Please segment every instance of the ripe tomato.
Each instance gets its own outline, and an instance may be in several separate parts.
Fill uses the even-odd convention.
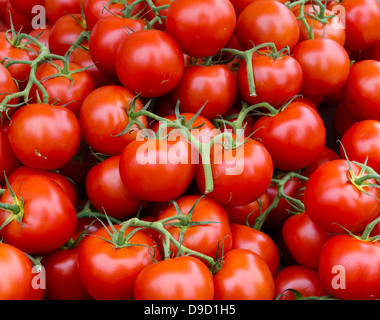
[[[378,283],[380,279],[380,248],[377,242],[366,241],[347,235],[337,235],[327,241],[321,251],[319,261],[319,276],[324,287],[335,297],[342,300],[367,300],[378,299],[380,295]]]
[[[18,92],[18,88],[15,82],[12,77],[12,75],[9,71],[9,69],[5,68],[3,64],[0,64],[0,92],[2,93],[0,96],[0,104],[8,94],[13,94],[17,92]],[[10,100],[7,104],[10,105],[17,105],[19,98],[15,98]],[[3,112],[1,112],[2,117],[4,118],[8,113],[9,117],[13,112],[14,108],[9,108],[11,109],[7,112],[9,113]]]
[[[86,25],[83,19],[81,14],[65,14],[56,21],[52,26],[49,37],[49,43],[50,51],[55,54],[63,56],[71,46],[77,39],[80,34],[86,30]]]
[[[129,37],[131,33],[143,30],[145,26],[144,20],[139,20],[128,18],[122,18],[118,16],[113,15],[107,16],[100,19],[91,30],[91,34],[89,40],[89,51],[92,59],[96,64],[98,69],[107,74],[116,75],[116,69],[115,62],[117,50],[120,44],[125,38]]]
[[[64,176],[59,173],[53,171],[45,170],[34,169],[23,166],[20,166],[14,170],[8,177],[8,182],[11,184],[18,179],[23,179],[27,176],[32,175],[41,175],[45,176],[49,178],[55,182],[63,189],[70,199],[74,207],[76,207],[78,203],[78,195],[77,190],[74,184],[68,179]]]
[[[211,149],[211,170],[213,178],[213,190],[206,195],[223,205],[231,205],[236,206],[245,205],[256,200],[265,192],[271,181],[273,173],[273,163],[270,155],[266,148],[260,143],[253,139],[247,138],[245,142],[236,148],[225,147],[219,142],[214,143]],[[203,163],[197,166],[195,181],[201,193],[206,193],[206,184],[205,173]]]
[[[253,74],[255,81],[256,96],[251,96],[250,92],[246,61],[244,59],[238,68],[237,77],[238,89],[244,101],[252,105],[257,104],[262,102],[266,102],[276,108],[280,107],[291,98],[298,94],[301,89],[303,81],[303,76],[302,69],[298,61],[288,55],[277,58],[273,58],[267,55],[254,54],[252,58],[252,64]]]
[[[45,269],[46,279],[46,289],[45,298],[48,300],[89,300],[92,298],[85,289],[80,277],[78,267],[77,265],[79,252],[79,247],[67,249],[58,249],[43,255],[42,264]]]
[[[177,42],[168,34],[160,30],[151,29],[133,33],[122,42],[119,47],[116,56],[116,73],[121,83],[127,88],[145,98],[150,98],[164,95],[176,87],[181,79],[184,71],[184,59],[182,51]]]
[[[345,10],[346,43],[345,45],[348,50],[362,50],[367,48],[380,38],[380,3],[376,0],[345,0],[339,3]]]
[[[64,106],[78,116],[79,115],[79,111],[84,100],[95,88],[95,83],[88,72],[84,70],[77,72],[81,67],[72,62],[69,63],[68,72],[72,72],[69,78],[64,75],[54,76],[60,74],[59,68],[63,68],[63,62],[60,60],[54,60],[38,65],[35,76],[45,89],[48,95],[49,99],[48,103],[60,106]],[[33,85],[31,91],[31,103],[37,103],[37,101],[43,101],[43,96],[41,90],[35,85]]]
[[[185,54],[194,57],[209,57],[219,52],[227,43],[233,34],[236,24],[236,17],[234,8],[230,1],[224,0],[174,0],[168,9],[166,21],[166,29],[167,33],[174,37],[179,44]]]
[[[9,0],[10,5],[14,8],[15,11],[24,17],[31,20],[33,17],[33,13],[32,11],[33,7],[38,6],[43,6],[45,1],[43,0],[28,0],[20,2],[21,1],[13,0]]]
[[[214,296],[214,288],[212,275],[206,265],[197,258],[190,256],[183,256],[179,257],[160,261],[143,269],[137,277],[134,286],[134,296],[135,300],[213,300]]]
[[[342,102],[349,113],[356,121],[367,120],[380,120],[380,105],[377,87],[380,85],[380,62],[373,60],[365,60],[354,64],[351,66],[348,78],[342,90]]]
[[[321,297],[329,295],[328,291],[325,288],[321,282],[317,271],[298,265],[289,265],[280,270],[276,275],[274,279],[275,285],[275,297],[281,300],[295,300],[295,296],[289,289],[295,290],[302,295],[303,298],[312,297]]]
[[[319,114],[315,109],[304,103],[300,102],[291,102],[286,108],[281,110],[276,114],[272,116],[262,116],[256,122],[253,129],[254,133],[253,137],[258,138],[263,145],[269,152],[272,158],[274,166],[280,170],[289,171],[294,171],[302,169],[312,163],[318,156],[324,147],[326,140],[326,131],[323,120]]]
[[[8,30],[12,24],[14,28],[17,32],[19,31],[23,32],[28,33],[32,31],[33,27],[30,19],[24,16],[17,11],[15,10],[10,1],[7,1],[6,7],[5,20],[5,24]]]
[[[131,108],[132,101],[136,97],[132,92],[122,86],[114,85],[109,85],[98,88],[88,95],[82,104],[79,115],[79,119],[81,127],[83,140],[88,145],[96,152],[108,155],[116,155],[121,153],[125,146],[136,139],[138,126],[132,126],[130,130],[124,134],[120,135],[128,125],[129,119],[126,110]],[[137,98],[135,102],[135,111],[140,111],[143,107],[141,100]],[[144,116],[137,119],[146,127],[147,125],[147,120]]]
[[[25,300],[31,291],[32,273],[32,267],[31,262],[25,254],[19,249],[6,243],[0,242],[0,275],[0,300]]]
[[[380,172],[380,152],[379,148],[380,142],[380,121],[374,120],[364,120],[352,125],[345,133],[341,141],[340,153],[342,158],[346,155],[343,151],[343,147],[348,157],[351,161],[356,161],[362,163],[364,163],[368,157],[367,165],[369,166],[377,172]]]
[[[289,9],[282,3],[275,1],[254,1],[245,7],[239,16],[237,20],[235,33],[238,41],[243,50],[247,50],[252,48],[254,43],[255,46],[265,43],[273,42],[279,51],[287,45],[291,51],[299,40],[299,29],[296,18],[290,9]]]
[[[76,228],[77,221],[75,209],[69,197],[59,185],[48,177],[39,175],[30,175],[22,179],[18,179],[10,185],[18,200],[24,200],[21,204],[14,203],[10,190],[6,189],[1,199],[1,203],[13,204],[19,207],[19,213],[11,213],[4,210],[0,210],[0,220],[2,225],[8,217],[13,214],[14,219],[3,227],[0,232],[4,242],[13,245],[23,251],[30,254],[42,254],[56,249],[62,246],[70,239]]]
[[[143,203],[143,201],[135,197],[124,185],[121,180],[119,170],[120,154],[109,158],[93,166],[88,173],[86,177],[86,193],[91,203],[97,211],[107,214],[109,216],[119,219],[123,219],[137,213]]]
[[[245,7],[251,3],[257,1],[262,1],[260,0],[230,0],[234,7],[236,14],[237,18],[238,17]],[[272,1],[277,1],[282,3],[286,3],[288,1],[286,0],[274,0]],[[268,0],[271,1],[273,0]]]
[[[325,163],[330,161],[333,160],[339,159],[340,157],[335,151],[330,148],[326,146],[325,146],[315,161],[314,161],[303,170],[302,170],[301,174],[306,177],[308,177],[319,167]]]
[[[286,220],[282,228],[282,236],[287,247],[292,256],[297,262],[299,264],[307,268],[317,270],[320,252],[323,246],[330,237],[331,237],[310,219],[306,212],[293,215]]]
[[[186,222],[179,222],[179,226],[166,226],[166,228],[173,236],[177,240],[185,247],[196,251],[206,255],[214,259],[220,258],[223,252],[228,252],[231,248],[231,232],[228,217],[224,209],[215,201],[206,197],[199,200],[200,196],[192,195],[180,197],[176,201],[178,206],[183,215],[187,217]],[[174,217],[178,214],[175,206],[172,204],[161,212],[157,219],[160,220],[170,217]],[[170,250],[174,256],[178,253],[178,249],[172,244]],[[191,210],[196,203],[196,205],[193,211]],[[197,223],[203,223],[200,225]]]
[[[181,138],[177,141],[149,139],[137,140],[132,142],[125,147],[121,155],[120,162],[120,176],[125,186],[137,197],[145,201],[162,202],[169,201],[177,198],[184,193],[191,183],[194,176],[195,168],[196,164],[193,163],[191,148],[186,139]],[[152,183],[152,181],[161,181],[158,183]]]
[[[353,125],[358,121],[349,113],[347,109],[342,102],[337,105],[337,106],[334,113],[333,120],[333,127],[334,131],[337,135],[338,138],[341,139],[346,131]]]
[[[258,254],[246,249],[235,249],[227,252],[223,258],[222,265],[219,271],[218,271],[213,275],[215,291],[215,300],[272,300],[274,297],[274,280],[271,271],[266,263]]]
[[[21,162],[17,159],[12,150],[10,146],[8,138],[9,120],[3,118],[3,122],[0,128],[0,172],[2,173],[0,176],[0,185],[2,186],[5,182],[4,174],[8,176],[17,168],[21,166]]]
[[[183,112],[197,113],[200,108],[204,106],[200,114],[208,119],[213,119],[226,113],[231,109],[236,97],[237,86],[235,77],[231,70],[226,65],[213,65],[209,66],[193,65],[185,68],[183,76],[178,85],[171,93],[173,103],[180,102],[180,111]]]
[[[10,145],[16,157],[26,166],[31,168],[48,170],[57,169],[69,162],[74,156],[79,146],[81,137],[81,131],[79,122],[73,112],[65,108],[44,104],[37,103],[24,106],[16,111],[12,117],[12,121],[9,127],[8,136]]]
[[[79,273],[85,288],[92,298],[98,300],[132,300],[134,296],[134,284],[137,277],[142,270],[153,263],[154,259],[159,262],[160,258],[159,250],[155,248],[156,244],[150,236],[144,230],[137,230],[128,226],[122,236],[126,237],[130,236],[126,244],[121,244],[113,243],[111,236],[113,231],[110,226],[105,226],[96,231],[89,237],[87,237],[79,247],[78,263]],[[121,225],[114,225],[115,230],[120,232]]]
[[[306,40],[299,43],[293,50],[293,56],[300,64],[302,68],[304,82],[300,93],[310,97],[318,97],[330,95],[342,88],[348,76],[350,69],[350,59],[345,49],[340,44],[333,40],[323,38],[321,39]]]
[[[270,269],[273,276],[277,273],[279,267],[280,257],[279,252],[277,248],[275,243],[269,235],[262,231],[254,229],[248,226],[234,223],[231,223],[230,225],[232,237],[232,245],[231,250],[236,249],[246,249],[251,251],[259,255],[267,264]]]
[[[45,8],[46,12],[46,16],[50,23],[54,24],[59,18],[67,14],[81,14],[82,7],[86,6],[85,5],[86,0],[45,0],[44,3]]]
[[[354,233],[361,232],[368,223],[378,216],[380,209],[380,202],[377,200],[380,196],[379,188],[362,186],[364,193],[355,185],[355,181],[351,182],[349,179],[355,180],[356,179],[353,175],[359,175],[360,171],[360,167],[351,162],[350,163],[354,174],[349,172],[348,160],[338,159],[327,162],[312,173],[306,185],[305,194],[305,209],[311,220],[323,230],[329,233],[344,233],[343,227]],[[374,183],[373,179],[366,182]]]

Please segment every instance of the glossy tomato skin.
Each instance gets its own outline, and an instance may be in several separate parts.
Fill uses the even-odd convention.
[[[343,227],[349,230],[353,233],[358,233],[362,231],[368,223],[378,216],[380,209],[379,203],[377,199],[380,195],[378,189],[374,187],[363,187],[363,189],[368,195],[361,191],[347,179],[352,175],[347,173],[349,169],[347,160],[340,159],[327,162],[317,169],[310,177],[306,185],[304,202],[306,211],[312,221],[327,233],[345,233]],[[356,176],[360,173],[360,168],[352,162],[349,162]],[[374,183],[370,178],[367,182]]]
[[[117,50],[122,40],[128,37],[131,33],[143,30],[145,26],[144,20],[139,20],[128,18],[123,18],[112,15],[101,18],[92,29],[89,41],[89,49],[91,57],[101,71],[107,74],[116,75],[116,71],[115,62]]]
[[[140,139],[132,142],[126,146],[121,155],[120,162],[120,176],[125,186],[137,197],[145,201],[162,202],[169,201],[177,198],[183,194],[189,186],[193,179],[196,165],[192,162],[191,153],[191,149],[186,139],[179,139],[178,141],[147,139],[142,140]]]
[[[113,231],[109,226],[105,226],[94,232],[91,237],[86,238],[79,248],[78,265],[80,277],[87,291],[94,300],[132,300],[134,296],[134,283],[139,273],[146,267],[152,264],[154,259],[161,260],[159,252],[155,246],[157,245],[150,236],[142,230],[135,232],[129,241],[130,246],[122,248],[118,248],[113,244],[105,240],[111,240],[109,233]],[[126,236],[135,230],[129,226],[123,234]],[[115,229],[120,230],[121,226],[116,224]]]
[[[66,108],[45,104],[36,103],[24,106],[16,111],[12,118],[8,133],[10,145],[16,157],[26,166],[31,168],[48,170],[53,169],[57,169],[71,160],[75,154],[79,146],[81,137],[81,130],[79,122],[74,113]]]
[[[23,179],[19,179],[12,183],[11,187],[18,199],[22,198],[24,202],[23,207],[24,212],[21,222],[14,220],[1,229],[1,234],[5,242],[10,244],[29,254],[42,254],[56,249],[65,244],[70,238],[76,229],[77,221],[75,209],[70,199],[61,187],[55,182],[46,176],[36,175],[30,175]],[[13,203],[12,196],[7,188],[1,199],[1,203]],[[0,220],[2,224],[10,214],[2,209],[0,212]]]
[[[287,247],[294,259],[301,265],[310,269],[317,270],[320,252],[323,246],[331,236],[325,232],[310,219],[306,212],[293,215],[286,220],[282,228],[282,236]]]
[[[25,300],[31,291],[32,273],[32,266],[30,261],[23,251],[7,243],[0,243],[0,268],[1,272],[0,283],[0,300]]]
[[[132,126],[131,130],[123,135],[117,136],[122,133],[127,126],[129,121],[128,116],[126,112],[126,108],[130,109],[133,100],[135,96],[131,91],[119,85],[107,85],[96,89],[87,96],[82,105],[80,110],[79,117],[83,140],[88,145],[96,152],[102,153],[108,155],[115,155],[120,154],[126,145],[135,140],[138,128],[137,126]],[[140,99],[137,98],[135,104],[135,111],[142,109],[143,105]],[[147,126],[147,120],[145,116],[138,118],[144,126]]]
[[[248,226],[234,223],[231,223],[230,225],[232,236],[232,245],[231,250],[238,249],[246,249],[251,251],[259,255],[267,264],[270,269],[273,276],[277,273],[279,267],[280,257],[279,252],[277,248],[275,243],[269,235],[262,231],[254,229]]]
[[[60,68],[63,68],[63,62],[60,60],[52,60],[54,61],[44,63],[39,66],[36,71],[36,77],[45,89],[49,98],[49,104],[52,104],[65,107],[70,110],[77,116],[79,115],[79,111],[84,100],[95,88],[95,83],[90,74],[85,70],[78,72],[82,67],[72,62],[69,62],[68,71],[72,71],[75,73],[70,74],[71,79],[64,76],[60,76],[56,77],[61,71],[52,64],[53,63]],[[43,96],[41,91],[35,84],[31,90],[31,103],[36,103],[39,101],[43,101]],[[46,78],[53,76],[55,77],[48,79]]]
[[[281,3],[276,1],[254,1],[245,7],[238,17],[235,32],[239,43],[242,48],[246,50],[258,45],[269,42],[273,42],[279,51],[287,45],[291,51],[298,42],[300,32],[296,18],[290,9]]]
[[[2,64],[0,64],[0,89],[3,94],[0,97],[0,102],[3,101],[7,94],[13,94],[19,91],[15,81],[13,80],[12,75],[6,67]],[[17,105],[19,99],[18,98],[14,98],[7,103],[10,105]],[[8,111],[8,115],[12,114],[14,109],[9,109]],[[6,112],[1,112],[3,119],[6,115]]]
[[[21,1],[13,0],[9,0],[10,3],[14,10],[24,17],[31,20],[33,18],[33,14],[32,10],[34,6],[43,6],[45,1],[43,0],[30,0],[19,2]]]
[[[320,254],[319,263],[319,276],[325,288],[335,297],[342,300],[370,300],[377,299],[380,295],[378,283],[380,274],[379,270],[380,266],[380,248],[378,243],[369,241],[362,241],[348,235],[337,235],[330,239],[324,246]]]
[[[231,250],[231,232],[228,217],[224,209],[215,201],[205,197],[199,201],[200,196],[192,195],[180,197],[176,201],[178,206],[183,214],[187,216],[194,205],[199,200],[192,215],[191,221],[202,222],[205,224],[187,228],[183,236],[182,245],[188,248],[202,253],[215,259],[221,257],[222,253]],[[177,216],[176,207],[172,204],[162,211],[156,220]],[[180,238],[180,228],[176,227],[168,226],[167,229],[178,241]],[[173,244],[170,249],[174,256],[178,253],[178,249]]]
[[[5,183],[5,179],[4,174],[8,176],[17,168],[21,166],[21,162],[17,159],[12,150],[9,143],[8,136],[9,121],[7,119],[3,119],[3,123],[0,127],[0,172],[2,173],[0,176],[0,185],[3,185]]]
[[[303,170],[302,170],[301,174],[306,177],[310,177],[311,174],[319,167],[325,163],[330,162],[328,161],[340,159],[340,155],[330,148],[326,146],[322,149],[322,150],[317,159],[310,164]]]
[[[182,256],[175,258],[161,261],[145,268],[138,276],[135,282],[134,289],[134,296],[136,300],[213,300],[214,296],[214,288],[212,276],[205,264],[195,257],[189,256]]]
[[[295,290],[302,295],[303,298],[312,297],[321,297],[329,295],[329,292],[327,291],[319,278],[319,275],[317,271],[298,265],[291,265],[285,267],[279,271],[276,275],[274,279],[275,285],[275,297],[281,300],[295,300],[295,296],[289,289]]]
[[[304,82],[300,93],[310,97],[318,97],[330,95],[343,87],[350,71],[350,59],[345,49],[340,44],[333,40],[322,38],[302,41],[293,49],[293,56],[300,64],[302,68]]]
[[[236,98],[237,84],[233,73],[226,65],[215,65],[209,66],[193,65],[185,68],[183,76],[179,84],[171,93],[173,103],[180,102],[180,112],[186,112],[197,113],[200,108],[203,108],[200,114],[210,120],[227,113],[231,108]]]
[[[121,83],[128,89],[144,98],[151,98],[164,95],[174,89],[180,81],[184,71],[184,60],[182,51],[180,47],[173,37],[163,31],[152,29],[150,30],[145,30],[133,33],[122,42],[119,47],[116,56],[116,73]]]
[[[269,152],[272,158],[274,166],[279,169],[286,171],[300,170],[312,163],[318,156],[324,147],[326,140],[326,131],[323,120],[317,111],[313,108],[301,102],[292,102],[284,109],[273,116],[263,116],[256,121],[253,131],[255,132],[254,137],[259,139],[264,146]]]
[[[270,269],[264,260],[258,254],[246,249],[235,249],[226,253],[223,259],[223,263],[221,269],[213,275],[215,291],[215,300],[272,300],[274,296],[274,281]]]
[[[374,120],[364,120],[355,124],[348,129],[342,138],[341,143],[340,152],[342,159],[347,153],[347,157],[352,161],[363,163],[367,160],[367,165],[377,172],[380,172],[380,151],[378,146],[380,145],[380,121]]]
[[[71,249],[58,249],[43,256],[42,264],[45,269],[46,275],[46,289],[45,298],[48,300],[90,300],[91,297],[84,287],[80,277],[77,265],[79,250],[79,246]]]
[[[123,219],[138,212],[143,203],[143,201],[135,197],[124,185],[121,180],[119,170],[120,154],[109,158],[91,168],[86,177],[86,193],[91,203],[98,212],[103,212],[109,216],[119,219]]]
[[[244,101],[252,105],[257,104],[262,102],[266,102],[276,108],[278,108],[285,104],[288,100],[298,94],[301,89],[303,81],[303,75],[301,67],[297,60],[290,56],[286,55],[278,59],[274,59],[266,55],[255,54],[252,59],[252,65],[255,82],[256,96],[251,96],[249,86],[247,71],[247,66],[245,60],[240,64],[237,74],[238,89]]]
[[[236,24],[236,15],[232,4],[228,1],[224,0],[220,1],[214,0],[175,0],[170,6],[167,13],[166,24],[166,29],[167,33],[174,37],[181,47],[184,53],[193,57],[207,57],[218,53],[227,43],[230,39],[234,31]]]
[[[273,163],[270,155],[266,148],[260,143],[255,140],[248,139],[245,143],[234,149],[225,149],[221,144],[216,143],[212,146],[211,153],[211,169],[213,177],[213,190],[205,195],[224,205],[231,205],[236,206],[245,205],[258,199],[265,191],[271,181],[273,173]],[[204,167],[201,162],[197,167],[195,178],[196,183],[199,189],[202,193],[206,192]]]
[[[375,0],[345,0],[340,3],[344,8],[345,12],[346,42],[345,45],[348,50],[362,50],[367,48],[375,42],[380,36],[380,3]]]
[[[357,121],[368,120],[380,120],[380,105],[377,87],[379,86],[380,82],[379,78],[380,76],[380,62],[373,60],[365,60],[354,64],[351,66],[348,78],[342,90],[342,101],[349,114]]]
[[[86,0],[45,0],[44,3],[45,8],[46,12],[46,15],[50,23],[53,24],[61,17],[64,15],[69,14],[81,14],[81,9],[83,5],[83,9],[84,8]]]

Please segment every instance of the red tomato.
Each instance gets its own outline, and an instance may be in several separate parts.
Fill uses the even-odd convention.
[[[252,105],[257,104],[262,102],[266,102],[276,108],[280,108],[286,102],[300,92],[303,81],[303,76],[302,69],[298,61],[289,55],[285,55],[280,58],[271,58],[270,56],[258,54],[254,54],[252,60],[253,75],[255,82],[256,96],[251,96],[250,91],[247,72],[247,67],[245,59],[238,68],[237,77],[238,89],[244,101]]]
[[[46,15],[49,21],[53,24],[61,17],[67,14],[81,14],[82,7],[84,7],[86,0],[45,0],[44,3],[45,9],[46,11]]]
[[[333,40],[324,38],[320,39],[306,40],[299,43],[293,50],[293,56],[300,64],[302,68],[304,82],[300,93],[310,97],[315,97],[326,96],[331,94],[342,88],[348,76],[350,69],[350,59],[345,49],[340,44]]]
[[[52,26],[50,24],[46,26],[40,28],[34,29],[29,33],[29,35],[35,38],[42,44],[46,47],[49,48],[49,37]],[[37,53],[39,50],[38,46],[36,49]]]
[[[2,242],[0,244],[0,269],[1,273],[0,280],[0,300],[25,300],[31,291],[32,273],[32,266],[30,261],[23,251],[13,246]]]
[[[376,0],[345,0],[339,3],[344,8],[346,35],[346,46],[348,50],[362,50],[367,48],[380,38],[380,3]]]
[[[18,179],[23,179],[30,175],[41,175],[45,176],[49,178],[58,184],[65,192],[68,196],[72,202],[74,207],[76,207],[78,203],[78,194],[75,185],[68,179],[64,176],[59,173],[53,171],[45,170],[34,169],[23,166],[20,166],[13,171],[8,177],[8,183],[12,183]]]
[[[122,86],[114,85],[110,85],[98,88],[88,95],[82,104],[79,115],[79,119],[81,127],[83,140],[87,144],[96,152],[108,155],[116,155],[121,153],[125,146],[136,139],[138,127],[134,125],[128,132],[119,136],[126,128],[129,122],[126,108],[130,109],[133,100],[135,96],[132,92]],[[143,108],[141,100],[137,98],[135,104],[135,112]],[[137,118],[146,128],[147,124],[147,120],[145,116]]]
[[[273,276],[277,273],[279,267],[280,257],[279,252],[277,248],[275,243],[270,236],[260,230],[256,230],[248,226],[233,223],[230,225],[232,236],[232,245],[231,250],[236,249],[246,249],[251,251],[259,255],[267,264],[270,269]]]
[[[168,34],[160,30],[151,29],[133,33],[122,42],[119,47],[116,56],[116,73],[121,83],[130,90],[138,94],[142,97],[149,98],[160,96],[169,92],[177,86],[184,72],[184,60],[182,50],[176,41]]]
[[[319,276],[324,287],[335,297],[342,300],[368,300],[379,299],[380,293],[378,284],[380,279],[380,248],[377,242],[363,241],[349,235],[337,235],[327,241],[321,251],[319,261]]]
[[[140,140],[132,142],[126,146],[121,155],[120,164],[120,176],[125,186],[137,197],[145,201],[162,202],[169,201],[177,198],[183,194],[189,186],[193,179],[196,165],[192,161],[191,148],[186,139],[180,139],[177,141],[149,139]]]
[[[20,31],[25,33],[29,33],[33,29],[30,18],[24,17],[24,16],[15,10],[10,1],[8,1],[6,7],[5,19],[5,23],[8,30],[13,24],[14,29],[18,32]]]
[[[83,19],[81,14],[66,14],[61,17],[54,23],[50,32],[49,39],[49,43],[50,51],[55,54],[63,56],[71,46],[77,39],[80,34],[86,30],[86,25]]]
[[[276,115],[270,116],[262,116],[257,120],[253,129],[254,133],[253,137],[257,138],[269,152],[272,158],[274,166],[280,170],[289,171],[294,171],[302,169],[312,163],[318,156],[324,147],[326,140],[326,131],[323,120],[317,111],[308,105],[301,102],[292,102],[284,109],[279,111]]]
[[[47,300],[89,300],[92,298],[85,289],[80,277],[78,267],[77,265],[79,252],[79,247],[68,249],[58,249],[43,256],[42,264],[45,269],[46,279],[46,292],[45,296]]]
[[[193,65],[185,68],[183,76],[179,84],[171,93],[173,103],[180,102],[180,111],[183,112],[197,113],[200,108],[204,106],[200,114],[208,119],[212,119],[227,113],[231,108],[235,100],[237,88],[236,80],[231,70],[224,65],[215,65],[209,66]]]
[[[377,172],[380,172],[380,151],[379,147],[380,143],[380,121],[374,120],[364,120],[355,124],[348,129],[344,135],[341,141],[340,154],[343,159],[345,156],[344,149],[348,158],[352,161],[356,161],[362,163],[364,163],[368,157],[367,165]]]
[[[339,139],[340,138],[341,139],[346,131],[353,125],[357,122],[357,120],[353,118],[353,117],[347,110],[343,103],[339,103],[335,110],[333,118],[333,128]]]
[[[373,60],[380,61],[380,37],[375,43],[366,49],[360,52],[361,61],[362,60]]]
[[[132,300],[134,297],[134,284],[137,277],[142,270],[153,263],[154,259],[157,261],[161,260],[159,252],[154,241],[145,231],[127,227],[122,236],[126,237],[130,236],[127,242],[122,244],[118,248],[118,244],[111,241],[112,230],[110,226],[101,228],[85,239],[79,248],[78,262],[79,274],[85,288],[94,300]],[[112,226],[116,231],[120,231],[121,225]]]
[[[16,157],[26,166],[31,168],[48,170],[60,168],[71,160],[74,156],[79,146],[81,137],[81,131],[79,122],[75,115],[70,110],[58,106],[54,106],[46,104],[32,104],[21,107],[13,116],[9,127],[8,136],[10,145]]]
[[[215,300],[273,300],[274,296],[274,281],[271,271],[266,263],[258,254],[246,249],[234,249],[226,253],[223,259],[222,265],[220,270],[213,275],[215,291]]]
[[[266,190],[258,199],[248,204],[240,206],[233,206],[225,205],[223,206],[228,216],[231,223],[235,223],[237,224],[253,226],[255,222],[257,217],[267,209],[270,205],[269,195]]]
[[[317,159],[307,166],[301,173],[304,176],[308,177],[319,167],[325,163],[330,161],[333,160],[339,159],[340,157],[336,152],[328,147],[325,146],[322,150]]]
[[[178,206],[183,215],[187,217],[186,222],[180,223],[180,226],[167,226],[166,229],[172,234],[174,238],[187,248],[204,254],[214,259],[221,257],[223,252],[228,252],[231,248],[231,231],[228,217],[224,209],[216,202],[206,197],[199,200],[200,196],[191,195],[182,197],[176,200]],[[172,204],[162,211],[156,220],[161,220],[169,217],[173,217],[178,214],[175,206]],[[170,250],[174,256],[178,253],[178,249],[172,244]],[[196,203],[196,205],[193,211],[191,210]],[[196,223],[204,223],[199,225]]]
[[[231,205],[236,206],[245,205],[256,200],[265,192],[271,181],[273,173],[273,163],[270,154],[262,144],[247,137],[246,142],[236,148],[226,148],[222,146],[220,142],[216,142],[211,149],[211,170],[213,178],[213,190],[205,195],[224,205]],[[204,167],[202,163],[197,167],[195,177],[196,183],[199,189],[202,193],[206,193],[206,183]]]
[[[295,290],[302,295],[303,298],[312,297],[321,297],[329,295],[328,291],[327,291],[322,284],[317,271],[302,266],[296,265],[290,265],[280,270],[276,275],[274,279],[275,285],[275,298],[279,297],[280,300],[295,300],[295,296],[289,289]]]
[[[91,168],[86,177],[86,193],[89,199],[96,210],[118,219],[123,219],[137,213],[143,203],[143,201],[135,197],[124,185],[121,180],[119,170],[120,154],[109,158]]]
[[[69,197],[59,185],[48,177],[39,175],[30,175],[22,179],[18,179],[10,185],[18,200],[23,199],[22,203],[14,203],[10,190],[6,189],[1,199],[1,203],[13,204],[21,210],[17,213],[11,213],[4,210],[0,210],[0,218],[1,224],[13,214],[14,219],[3,227],[0,232],[4,242],[13,245],[23,251],[30,254],[42,254],[56,249],[62,246],[70,239],[76,228],[77,221],[75,209]]]
[[[64,106],[78,116],[79,115],[79,111],[84,100],[95,88],[95,83],[88,72],[85,70],[78,72],[76,71],[82,68],[71,61],[68,66],[69,78],[65,74],[59,75],[61,71],[57,68],[63,68],[63,62],[60,60],[54,60],[41,64],[36,71],[36,77],[45,89],[49,98],[49,104],[53,104],[59,106]],[[43,96],[41,90],[35,85],[33,85],[31,91],[31,103],[35,103],[38,101],[43,101]]]
[[[13,0],[9,0],[10,5],[14,8],[15,11],[24,17],[31,20],[33,17],[33,7],[38,6],[43,6],[45,1],[43,0],[29,0],[23,1]]]
[[[345,107],[351,116],[357,121],[366,120],[380,120],[380,100],[378,95],[379,91],[377,89],[380,85],[380,62],[373,60],[365,60],[354,64],[351,67],[348,78],[342,90],[342,100]]]
[[[241,47],[245,50],[251,49],[254,43],[255,46],[265,43],[273,42],[279,51],[287,45],[292,50],[299,40],[299,29],[296,18],[290,9],[289,9],[282,3],[275,1],[254,1],[245,7],[238,17],[236,25],[236,32],[237,39]]]
[[[297,263],[307,268],[317,270],[318,268],[318,262],[321,249],[327,240],[331,237],[310,219],[306,212],[293,215],[286,220],[282,228],[282,235],[285,243],[289,251]]]
[[[245,7],[251,3],[257,1],[263,1],[261,0],[230,0],[234,7],[236,14],[237,18],[238,17]],[[286,0],[274,0],[282,3],[286,3],[288,1]],[[273,0],[268,0],[271,1]]]
[[[213,300],[214,296],[214,288],[212,275],[206,265],[197,258],[190,256],[183,256],[175,258],[160,261],[143,269],[137,277],[134,286],[134,294],[135,300]]]
[[[5,182],[4,174],[8,176],[17,168],[21,166],[21,162],[17,159],[12,150],[10,146],[8,138],[9,122],[7,119],[3,119],[3,123],[0,127],[0,173],[1,171],[0,178],[0,185],[3,185]]]
[[[96,63],[98,69],[107,74],[116,75],[116,68],[115,63],[116,55],[119,45],[125,38],[129,37],[131,33],[143,30],[145,26],[144,20],[138,20],[130,18],[122,18],[118,16],[113,15],[107,16],[100,19],[91,30],[91,34],[89,40],[89,49],[92,60]]]
[[[353,174],[358,176],[361,170],[358,166],[351,162],[350,163],[354,174],[349,172],[348,160],[340,159],[330,161],[321,166],[312,173],[306,185],[305,194],[305,209],[311,220],[323,230],[329,233],[342,233],[346,231],[341,227],[343,227],[354,233],[361,232],[369,222],[376,218],[380,211],[380,202],[377,200],[380,196],[379,188],[362,186],[364,193],[355,184],[356,179]],[[370,178],[367,182],[374,183]],[[353,179],[352,183],[349,179]]]
[[[211,56],[219,52],[227,43],[233,34],[236,24],[236,17],[234,8],[230,1],[224,0],[174,0],[168,9],[166,21],[166,29],[167,33],[174,37],[181,47],[184,53],[193,57],[206,57]]]
[[[18,92],[18,88],[15,82],[12,77],[12,75],[9,71],[9,69],[5,68],[3,64],[0,64],[0,92],[2,93],[0,96],[0,104],[8,94],[13,94],[17,92]],[[5,111],[0,113],[4,119],[8,113],[8,116],[12,115],[14,108],[10,107],[7,113]],[[10,100],[7,104],[8,105],[17,105],[19,98],[15,98]]]

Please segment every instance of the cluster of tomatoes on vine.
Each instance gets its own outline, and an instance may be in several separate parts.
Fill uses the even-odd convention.
[[[379,244],[380,176],[380,3],[376,0],[309,1],[257,0],[35,0],[0,0],[0,67],[0,167],[1,171],[0,228],[0,299],[125,299],[248,300],[299,299],[378,299],[380,295],[380,249]],[[332,110],[328,119],[321,111],[323,107]],[[37,27],[45,17],[48,24]]]

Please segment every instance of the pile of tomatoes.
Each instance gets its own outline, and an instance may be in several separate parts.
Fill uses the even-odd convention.
[[[376,299],[380,297],[380,167],[380,3],[376,0],[280,0],[135,0],[119,1],[97,0],[0,0],[0,110],[1,114],[0,143],[1,194],[0,209],[0,300],[181,300]]]

